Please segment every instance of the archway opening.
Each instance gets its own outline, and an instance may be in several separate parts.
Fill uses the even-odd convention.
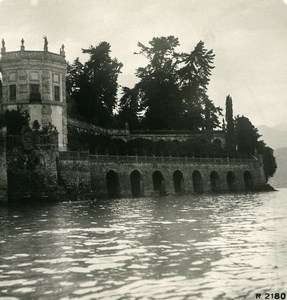
[[[109,198],[119,198],[120,196],[120,187],[119,178],[118,174],[114,171],[109,171],[106,176],[106,180],[107,192]]]
[[[152,176],[153,182],[154,191],[161,195],[165,194],[165,189],[164,178],[161,172],[159,171],[155,171]]]
[[[194,192],[198,194],[202,194],[203,192],[203,182],[202,177],[199,171],[197,171],[197,170],[193,172],[192,176]]]
[[[142,178],[140,172],[138,170],[134,170],[130,175],[130,179],[131,185],[132,196],[135,198],[142,196]]]
[[[235,174],[231,171],[230,170],[227,174],[227,182],[228,190],[231,192],[235,192],[237,191],[237,187]]]
[[[220,149],[222,148],[222,141],[219,139],[214,139],[212,143],[214,144],[212,145],[214,145]]]
[[[212,171],[210,175],[211,191],[215,193],[219,193],[221,190],[220,183],[220,179],[219,175],[216,171]]]
[[[181,171],[177,170],[173,173],[173,178],[174,188],[176,193],[182,193],[184,189],[184,184],[183,175]]]
[[[244,177],[245,189],[247,190],[251,190],[253,186],[253,179],[251,173],[249,171],[245,171],[244,173]]]

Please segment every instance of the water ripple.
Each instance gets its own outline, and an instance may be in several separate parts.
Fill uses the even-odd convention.
[[[61,203],[47,207],[29,207],[1,212],[0,250],[2,254],[0,261],[0,299],[108,299],[216,299],[255,299],[255,292],[266,292],[287,291],[287,216],[286,189],[276,193],[201,196],[190,196],[155,198],[124,199],[93,204],[89,202],[71,203]]]

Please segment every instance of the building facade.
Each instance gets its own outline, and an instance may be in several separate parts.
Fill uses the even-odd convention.
[[[65,59],[65,53],[63,44],[59,54],[49,52],[47,38],[44,38],[44,47],[43,51],[29,51],[25,50],[24,41],[22,38],[20,50],[8,52],[7,53],[4,40],[2,40],[1,57],[0,62],[2,77],[2,98],[1,102],[2,111],[16,109],[20,107],[22,111],[27,110],[30,116],[30,125],[32,128],[36,119],[42,128],[52,123],[56,127],[59,134],[59,150],[65,150],[67,145],[67,119],[66,96],[66,79],[67,63]]]

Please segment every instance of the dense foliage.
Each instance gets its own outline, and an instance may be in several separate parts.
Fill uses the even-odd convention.
[[[91,46],[89,49],[83,49],[83,53],[89,54],[89,60],[84,64],[81,63],[78,58],[74,62],[68,69],[67,84],[69,111],[72,115],[101,126],[109,126],[113,120],[113,111],[116,105],[118,86],[117,79],[121,71],[122,65],[116,58],[112,59],[110,55],[110,44],[106,42],[102,42],[96,47]]]
[[[258,139],[261,137],[259,133],[257,128],[251,123],[249,119],[243,116],[237,116],[235,120],[236,136],[236,140],[239,153],[244,154],[253,155],[258,154],[262,155],[264,165],[264,169],[266,180],[267,180],[275,174],[277,167],[276,160],[274,156],[273,149],[267,146],[263,141]]]
[[[141,127],[148,129],[174,129],[211,130],[219,126],[219,118],[222,110],[214,105],[207,95],[207,87],[210,80],[211,71],[214,67],[213,65],[214,55],[212,50],[206,50],[202,41],[197,44],[194,50],[189,53],[182,53],[176,52],[176,48],[180,45],[178,39],[173,36],[167,37],[153,38],[149,43],[149,47],[138,42],[138,46],[140,50],[137,54],[143,55],[148,61],[147,66],[136,69],[136,75],[140,81],[131,89],[124,88],[124,92],[120,102],[120,111],[119,116],[128,121],[133,118],[132,124],[139,125],[134,120],[141,110],[144,112],[141,122]],[[127,97],[127,91],[132,97]]]
[[[82,120],[106,127],[119,126],[124,127],[127,122],[130,128],[161,129],[177,129],[212,130],[220,125],[219,118],[221,111],[209,98],[207,94],[207,89],[213,67],[214,55],[212,51],[205,49],[204,44],[201,40],[190,53],[180,53],[175,51],[180,42],[173,36],[154,38],[149,42],[149,46],[138,43],[139,50],[137,54],[142,55],[147,59],[148,63],[145,67],[141,67],[136,70],[136,75],[140,81],[132,88],[122,87],[122,96],[118,103],[118,108],[115,112],[118,87],[117,79],[123,65],[114,58],[110,58],[110,43],[102,42],[96,47],[92,46],[88,49],[83,49],[83,53],[90,54],[89,60],[84,64],[77,59],[69,66],[67,80],[67,97],[69,114]]]
[[[73,151],[77,150],[84,151],[88,151],[92,154],[99,154],[103,155],[107,154],[116,155],[132,155],[161,156],[198,157],[246,157],[235,152],[231,152],[221,148],[220,144],[212,143],[208,143],[208,141],[199,137],[192,140],[188,140],[180,142],[175,140],[171,141],[166,141],[160,140],[154,142],[148,139],[140,138],[128,141],[127,142],[121,139],[113,138],[103,135],[98,135],[96,136],[87,132],[79,132],[75,129],[69,127],[69,149]]]
[[[4,113],[0,115],[0,128],[4,126],[8,127],[7,128],[7,134],[12,135],[17,135],[21,133],[21,128],[22,130],[23,126],[28,126],[30,118],[30,117],[27,111],[22,111],[18,106],[16,110],[8,110]]]
[[[261,150],[260,152],[262,155],[264,165],[264,169],[266,181],[268,181],[275,173],[277,169],[277,165],[276,160],[274,156],[274,150],[271,148],[267,146],[264,146]]]
[[[84,65],[77,59],[69,67],[67,79],[67,98],[69,115],[105,127],[118,127],[123,128],[128,125],[130,129],[166,130],[170,129],[205,130],[212,130],[220,127],[219,118],[222,114],[222,109],[216,106],[206,93],[210,80],[211,72],[214,67],[214,55],[212,50],[206,49],[204,44],[201,40],[190,53],[178,52],[179,40],[173,36],[166,37],[155,37],[146,45],[139,43],[137,55],[141,55],[146,58],[147,64],[137,69],[135,73],[139,81],[132,88],[122,87],[122,94],[117,104],[118,85],[117,80],[123,65],[110,56],[110,43],[102,42],[96,47],[92,46],[88,49],[83,49],[83,53],[89,54],[89,59]],[[245,116],[233,118],[233,108],[232,99],[229,94],[226,98],[226,146],[224,150],[210,143],[204,144],[195,140],[178,143],[172,142],[159,142],[153,143],[147,140],[136,140],[125,143],[121,140],[113,140],[103,136],[94,136],[85,133],[69,132],[69,149],[74,150],[88,150],[95,153],[154,155],[205,156],[251,156],[259,153],[263,156],[266,180],[274,174],[277,166],[272,149],[266,146],[264,142],[259,140],[260,136],[258,131]]]
[[[227,147],[229,147],[231,149],[235,149],[236,138],[235,134],[235,130],[233,114],[233,106],[232,99],[230,95],[229,94],[226,98],[226,112],[225,116],[226,124],[226,139]]]

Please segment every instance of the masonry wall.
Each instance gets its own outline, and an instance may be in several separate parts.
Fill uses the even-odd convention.
[[[41,145],[37,146],[30,143],[29,137],[26,134],[25,138],[25,142],[21,143],[16,147],[15,146],[7,148],[7,167],[8,189],[8,193],[9,203],[30,202],[36,203],[35,202],[55,200],[57,199],[58,186],[57,165],[57,161],[58,151],[57,146],[45,145]]]
[[[73,200],[81,197],[85,198],[87,196],[91,196],[92,192],[91,185],[91,166],[89,160],[82,160],[59,160],[58,165],[58,175],[60,178],[59,183],[63,185],[69,196]]]
[[[62,177],[68,187],[79,192],[86,192],[91,188],[93,195],[100,197],[107,197],[107,187],[106,176],[109,171],[113,171],[118,175],[121,197],[132,197],[132,192],[130,174],[135,170],[140,171],[142,182],[142,191],[144,196],[149,196],[154,194],[153,175],[154,171],[160,171],[164,178],[164,183],[166,194],[175,194],[173,175],[177,169],[183,174],[183,188],[185,193],[194,193],[193,179],[192,175],[195,170],[199,171],[202,177],[203,185],[203,192],[207,193],[211,192],[211,188],[210,175],[212,171],[216,171],[220,179],[220,192],[228,192],[227,174],[230,170],[235,174],[237,189],[239,191],[245,191],[246,187],[244,179],[244,172],[249,171],[252,177],[254,190],[259,190],[266,185],[262,171],[261,160],[247,160],[243,162],[223,160],[196,161],[172,160],[168,162],[160,158],[155,158],[148,161],[141,160],[129,162],[128,158],[116,161],[109,161],[109,158],[104,156],[91,156],[88,158],[67,158],[59,160],[59,168]]]
[[[6,154],[6,128],[2,128],[1,130],[0,128],[0,204],[6,204],[8,200],[7,190],[8,186],[7,179],[7,173]]]

